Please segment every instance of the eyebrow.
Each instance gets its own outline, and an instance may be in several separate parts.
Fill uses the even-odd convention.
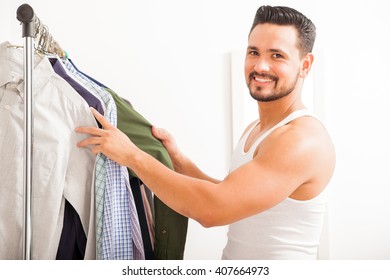
[[[268,49],[267,52],[275,53],[273,52],[282,53],[286,55],[288,54],[281,49],[271,48],[272,49]],[[247,50],[252,50],[259,51],[259,49],[255,46],[249,46],[248,45]]]
[[[271,49],[267,50],[270,52],[274,52],[285,53],[283,50],[279,49]]]
[[[252,50],[258,50],[258,48],[254,46],[249,46],[248,45],[247,50],[251,49]]]

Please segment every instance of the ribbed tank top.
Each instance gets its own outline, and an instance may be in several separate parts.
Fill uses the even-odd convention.
[[[319,195],[309,200],[298,200],[287,198],[275,206],[263,212],[241,220],[229,225],[227,244],[223,251],[222,259],[263,259],[268,260],[283,259],[287,260],[298,259],[317,259],[317,254],[320,237],[322,229],[327,196],[324,190]],[[234,170],[240,166],[252,160],[257,146],[270,134],[276,129],[288,123],[297,118],[304,116],[313,116],[308,110],[299,110],[292,113],[257,139],[246,153],[244,151],[245,144],[251,132],[257,124],[247,131],[240,140],[233,155],[230,171]]]

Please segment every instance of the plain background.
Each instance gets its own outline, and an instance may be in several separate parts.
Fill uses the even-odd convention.
[[[312,81],[308,90],[313,90],[308,104],[323,120],[336,146],[337,162],[335,173],[329,187],[329,204],[320,253],[322,259],[345,260],[390,259],[390,137],[388,132],[390,116],[389,68],[390,62],[388,32],[390,22],[385,1],[330,1],[294,0],[289,1],[221,0],[83,0],[32,0],[28,1],[0,0],[0,42],[8,41],[16,45],[23,45],[20,25],[16,18],[16,9],[23,3],[29,3],[79,69],[95,78],[132,102],[134,108],[155,125],[166,128],[173,134],[182,150],[202,169],[212,176],[223,180],[228,171],[231,152],[238,132],[245,125],[235,119],[246,120],[246,112],[253,109],[254,102],[237,111],[237,102],[242,102],[250,94],[244,90],[242,98],[238,89],[244,80],[243,71],[240,67],[240,54],[246,47],[248,32],[257,8],[264,4],[291,6],[301,11],[315,22],[318,34],[314,51],[315,57]],[[196,222],[190,221],[185,259],[219,259],[226,240],[226,227],[204,229]]]

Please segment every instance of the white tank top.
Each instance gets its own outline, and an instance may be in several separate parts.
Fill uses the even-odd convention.
[[[235,260],[252,259],[261,259],[270,260],[283,259],[287,260],[300,259],[317,259],[317,252],[322,228],[326,202],[326,194],[323,190],[319,195],[312,199],[303,201],[287,198],[275,206],[265,211],[229,225],[227,244],[223,251],[222,259],[231,259]],[[260,142],[268,136],[271,132],[297,118],[304,116],[313,116],[308,110],[300,110],[292,113],[257,139],[246,153],[244,151],[245,144],[250,133],[257,124],[257,123],[243,135],[238,144],[232,158],[231,171],[252,160],[255,151]]]

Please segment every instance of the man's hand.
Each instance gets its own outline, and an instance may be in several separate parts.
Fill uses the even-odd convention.
[[[92,113],[103,128],[101,129],[94,127],[79,127],[74,130],[78,133],[82,133],[89,134],[92,136],[80,142],[76,145],[79,147],[84,147],[92,145],[91,150],[94,154],[102,153],[112,160],[123,166],[128,166],[130,159],[131,161],[132,156],[138,149],[125,134],[115,127],[97,111],[93,108],[91,108]]]
[[[182,166],[182,162],[184,157],[178,147],[175,140],[171,134],[164,129],[160,128],[157,128],[153,126],[152,129],[152,133],[154,137],[158,139],[162,142],[166,149],[171,159],[173,164],[176,171]]]

